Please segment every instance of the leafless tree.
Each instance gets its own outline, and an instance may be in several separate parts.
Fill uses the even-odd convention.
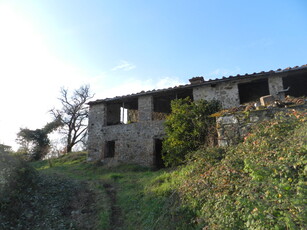
[[[60,117],[62,124],[62,130],[65,135],[66,143],[66,152],[71,152],[73,147],[84,140],[87,134],[87,125],[88,111],[88,107],[86,103],[89,99],[93,98],[94,95],[90,93],[90,88],[87,84],[73,91],[72,97],[68,95],[68,89],[62,88],[60,92],[61,95],[59,99],[63,107],[59,110],[55,109],[50,110],[51,114],[55,117]]]

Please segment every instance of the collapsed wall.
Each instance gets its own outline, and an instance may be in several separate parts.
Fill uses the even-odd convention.
[[[244,136],[245,138],[251,130],[253,126],[263,121],[269,120],[274,118],[278,114],[281,112],[288,112],[294,110],[307,110],[307,105],[306,104],[302,105],[297,105],[286,108],[271,108],[259,110],[247,111],[243,111],[232,113],[227,113],[221,116],[216,119],[216,126],[218,134],[218,146],[226,146],[235,145],[244,140]]]

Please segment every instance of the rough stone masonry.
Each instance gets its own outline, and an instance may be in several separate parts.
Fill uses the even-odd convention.
[[[163,125],[165,116],[171,112],[170,104],[172,100],[176,99],[189,97],[193,100],[201,100],[199,99],[211,100],[215,99],[220,101],[224,109],[235,107],[248,103],[260,103],[259,98],[268,95],[277,100],[283,100],[286,95],[299,96],[307,96],[307,65],[297,67],[257,73],[225,77],[218,79],[205,81],[203,77],[198,77],[190,79],[190,84],[183,85],[165,89],[155,90],[128,95],[119,97],[109,98],[89,102],[90,107],[89,112],[88,161],[99,161],[106,165],[115,165],[125,163],[133,163],[151,167],[161,167],[161,142],[165,134]],[[218,129],[220,136],[219,144],[224,145],[233,143],[248,131],[242,125],[242,118],[234,116],[221,117],[217,119]],[[246,122],[246,127],[262,119],[256,113]]]

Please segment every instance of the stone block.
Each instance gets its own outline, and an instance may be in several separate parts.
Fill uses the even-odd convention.
[[[250,122],[253,122],[254,123],[259,121],[259,117],[257,116],[251,116],[250,118]]]
[[[272,95],[266,95],[268,96],[264,96],[260,97],[260,100],[261,106],[267,106],[274,103],[275,99]]]
[[[223,116],[225,117],[221,117],[217,118],[217,122],[220,123],[225,124],[223,125],[228,124],[236,124],[238,123],[238,119],[234,116]]]
[[[228,146],[229,145],[227,140],[225,139],[219,139],[218,141],[218,145],[222,147]]]

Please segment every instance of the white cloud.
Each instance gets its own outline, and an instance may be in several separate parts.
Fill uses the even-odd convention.
[[[108,88],[104,89],[102,93],[98,93],[95,95],[99,97],[99,99],[107,98],[111,98],[117,96],[122,96],[130,94],[138,93],[142,91],[147,91],[155,89],[161,89],[165,88],[172,87],[184,84],[179,79],[175,77],[163,77],[161,78],[156,79],[158,80],[150,79],[146,80],[132,79],[128,79],[122,82],[116,86],[111,88]]]
[[[118,65],[111,69],[113,71],[121,70],[125,71],[129,71],[136,68],[136,66],[124,60],[122,60],[119,65]]]

